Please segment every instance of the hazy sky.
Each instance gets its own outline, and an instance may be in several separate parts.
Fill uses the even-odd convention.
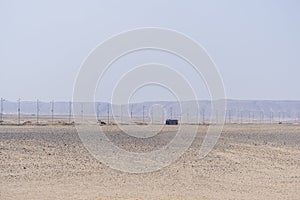
[[[113,35],[129,29],[141,27],[159,27],[177,30],[191,37],[204,46],[217,65],[224,81],[227,98],[240,99],[273,99],[300,100],[300,58],[300,1],[294,0],[279,0],[219,1],[170,1],[162,0],[140,1],[123,0],[95,1],[30,1],[0,0],[0,96],[10,100],[15,100],[20,97],[26,100],[33,100],[37,98],[46,101],[53,99],[60,100],[67,100],[71,99],[74,82],[80,66],[86,56],[98,44]],[[151,53],[145,53],[142,57],[151,57]]]

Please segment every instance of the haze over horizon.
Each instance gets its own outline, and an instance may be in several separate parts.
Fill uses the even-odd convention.
[[[73,86],[78,72],[82,63],[91,50],[111,36],[127,30],[144,27],[158,27],[176,30],[194,39],[205,48],[212,59],[216,64],[223,79],[227,99],[258,100],[300,100],[299,84],[300,62],[298,55],[300,51],[300,15],[299,11],[300,2],[295,0],[281,1],[263,1],[256,0],[242,3],[238,1],[194,1],[173,3],[165,0],[157,0],[149,2],[130,1],[134,4],[115,0],[107,2],[101,1],[75,2],[71,1],[49,1],[43,2],[31,0],[26,1],[0,1],[0,23],[2,28],[0,34],[0,96],[11,101],[15,101],[19,98],[30,101],[37,99],[44,101],[68,101],[72,98]],[[197,98],[202,99],[209,99],[209,94],[203,81],[187,70],[189,66],[175,57],[161,52],[144,51],[133,54],[114,64],[111,75],[103,81],[108,86],[106,90],[97,91],[96,98],[100,101],[109,101],[108,97],[111,90],[111,84],[121,75],[120,67],[127,68],[143,63],[155,62],[168,64],[176,69],[181,70],[193,85],[197,85]],[[171,101],[176,98],[165,89],[150,86],[135,93],[132,98],[132,102],[151,101]]]

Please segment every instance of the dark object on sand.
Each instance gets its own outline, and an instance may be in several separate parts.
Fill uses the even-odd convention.
[[[166,125],[178,125],[178,120],[176,119],[167,119],[166,121]]]
[[[106,125],[107,123],[101,120],[98,120],[98,124],[101,125]]]

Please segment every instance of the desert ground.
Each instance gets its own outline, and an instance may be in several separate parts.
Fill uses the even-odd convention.
[[[232,124],[225,127],[217,144],[205,159],[199,159],[197,155],[208,126],[200,126],[197,136],[192,145],[178,160],[169,166],[155,172],[136,174],[132,174],[115,170],[95,159],[84,147],[76,131],[75,127],[59,125],[53,126],[12,126],[4,125],[0,126],[0,200],[13,199],[109,199],[196,199],[205,200],[228,199],[300,199],[300,125],[294,124]],[[159,135],[144,141],[124,137],[121,131],[115,126],[105,126],[107,133],[112,141],[126,149],[133,151],[148,151],[164,145],[176,131],[176,127],[165,127]]]

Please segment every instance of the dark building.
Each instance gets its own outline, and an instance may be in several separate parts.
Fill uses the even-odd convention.
[[[176,119],[167,119],[166,121],[166,125],[178,125],[178,120]]]

